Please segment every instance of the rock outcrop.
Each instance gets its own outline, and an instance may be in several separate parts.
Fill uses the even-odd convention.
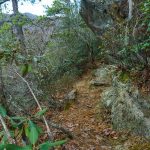
[[[129,13],[128,4],[128,0],[81,0],[81,6],[80,13],[82,17],[85,21],[87,25],[91,28],[91,30],[99,36],[101,36],[105,31],[111,27],[113,27],[116,21],[117,22],[122,20],[126,20],[128,17],[128,11]]]
[[[104,66],[106,67],[102,67],[96,70],[94,74],[95,78],[90,81],[90,85],[99,86],[110,86],[111,85],[112,77],[112,72],[114,71],[115,67],[116,66]]]
[[[76,99],[77,94],[77,90],[75,89],[66,94],[64,100],[67,101],[72,101]]]
[[[150,109],[150,103],[148,99],[149,98],[143,98],[143,97],[138,90],[138,88],[132,85],[130,81],[126,82],[125,83],[119,80],[118,73],[117,74],[113,73],[115,66],[104,66],[96,71],[96,76],[97,75],[99,75],[99,79],[97,76],[97,78],[99,82],[104,81],[102,77],[105,77],[107,82],[109,81],[110,82],[110,86],[106,88],[103,92],[101,96],[101,102],[102,102],[104,107],[105,107],[111,111],[111,118],[114,129],[121,130],[127,129],[128,130],[138,134],[146,137],[149,138],[150,134],[150,119],[148,113],[149,115]],[[103,70],[107,70],[107,77],[106,75],[106,71]],[[113,75],[112,76],[112,77],[109,76]],[[111,81],[109,80],[112,79]]]

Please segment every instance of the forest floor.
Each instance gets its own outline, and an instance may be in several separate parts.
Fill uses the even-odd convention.
[[[96,88],[92,87],[90,89],[90,82],[92,78],[90,72],[89,72],[83,76],[79,81],[75,83],[74,87],[77,91],[77,95],[76,102],[72,105],[71,105],[69,109],[62,111],[56,115],[56,117],[52,119],[62,124],[62,126],[68,129],[75,135],[75,139],[70,142],[67,149],[73,150],[76,149],[86,149],[88,148],[89,150],[98,149],[103,139],[101,138],[101,134],[106,128],[110,128],[110,125],[105,123],[100,120],[98,116],[99,116],[97,109],[100,99],[100,94],[103,90],[99,87]]]
[[[57,149],[70,150],[110,150],[117,149],[113,147],[116,147],[122,145],[126,146],[124,147],[129,147],[132,143],[130,139],[133,139],[129,132],[125,132],[123,133],[117,132],[112,129],[110,118],[110,112],[106,110],[100,106],[100,100],[101,94],[105,87],[97,86],[95,87],[90,85],[90,82],[93,78],[92,73],[92,69],[85,74],[84,73],[83,77],[74,84],[73,88],[77,90],[77,96],[76,100],[69,108],[62,111],[58,111],[54,116],[53,114],[52,120],[57,123],[62,125],[65,128],[72,132],[75,138],[74,139],[69,141],[63,148],[59,148]],[[142,141],[140,137],[136,137],[134,136],[134,142],[140,143],[138,141]],[[120,150],[125,150],[124,148]],[[140,149],[143,150],[145,149]]]

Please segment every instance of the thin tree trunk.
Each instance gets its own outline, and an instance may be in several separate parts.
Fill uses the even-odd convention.
[[[16,36],[19,43],[19,45],[20,51],[23,56],[27,56],[27,53],[25,43],[24,35],[22,26],[21,26],[17,24],[15,24],[14,27],[16,31],[14,32],[16,32]],[[12,0],[12,4],[14,16],[15,16],[19,15],[18,5],[18,1],[16,0]]]
[[[2,125],[5,132],[7,138],[10,144],[15,144],[15,140],[12,138],[8,129],[4,120],[2,116],[0,114],[0,121]]]
[[[128,20],[131,20],[132,16],[133,6],[133,1],[132,0],[128,0],[129,10],[128,16]]]

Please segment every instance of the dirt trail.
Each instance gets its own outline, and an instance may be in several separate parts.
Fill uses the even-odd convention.
[[[90,70],[90,71],[74,84],[74,89],[78,90],[77,91],[77,95],[76,102],[71,105],[68,109],[61,111],[57,112],[52,119],[54,121],[59,124],[60,124],[66,129],[67,129],[72,132],[75,137],[72,141],[71,139],[67,144],[65,144],[63,148],[58,148],[55,150],[121,150],[127,150],[127,147],[133,147],[133,145],[137,148],[133,149],[131,150],[147,150],[144,148],[140,148],[143,146],[148,145],[149,147],[149,142],[148,142],[144,139],[141,137],[133,135],[128,132],[123,132],[125,131],[119,132],[113,131],[111,127],[110,116],[109,111],[99,106],[100,102],[100,96],[105,87],[98,86],[94,87],[95,86],[90,86],[90,81],[94,78],[92,75],[92,70]],[[56,133],[56,139],[63,139],[64,135]]]
[[[75,139],[66,145],[65,148],[68,150],[101,150],[100,146],[104,145],[108,145],[108,140],[103,139],[103,133],[105,129],[110,128],[110,125],[103,122],[99,117],[100,114],[98,114],[97,107],[100,101],[100,94],[102,91],[102,87],[90,87],[90,82],[92,78],[91,72],[83,76],[79,81],[75,83],[74,88],[75,89],[77,89],[77,101],[67,110],[62,111],[57,114],[56,118],[52,118],[64,127],[68,129],[75,135]]]

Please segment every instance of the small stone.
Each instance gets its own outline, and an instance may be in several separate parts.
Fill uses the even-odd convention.
[[[90,83],[90,85],[99,86],[110,86],[110,84],[106,81],[93,80],[91,80]]]
[[[110,146],[100,146],[100,150],[112,150],[112,147]]]
[[[65,100],[75,100],[77,95],[77,90],[75,89],[71,91],[65,96]]]

